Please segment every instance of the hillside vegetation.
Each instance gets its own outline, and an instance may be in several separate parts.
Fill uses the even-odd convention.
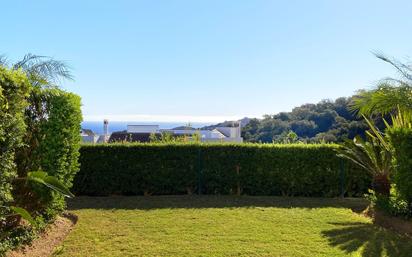
[[[247,125],[242,130],[242,135],[247,142],[262,142],[266,143],[273,142],[296,141],[313,142],[340,142],[347,138],[352,138],[356,135],[365,133],[367,126],[363,119],[358,118],[353,112],[349,111],[349,105],[353,97],[348,98],[342,97],[334,101],[330,100],[324,100],[316,104],[305,104],[295,108],[290,112],[283,112],[273,115],[266,115],[261,119],[251,119]],[[290,131],[297,136],[290,138]]]

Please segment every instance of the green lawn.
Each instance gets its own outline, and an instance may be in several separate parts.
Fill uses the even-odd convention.
[[[360,199],[330,199],[266,197],[197,196],[154,196],[150,197],[78,197],[69,203],[70,210],[79,216],[79,221],[60,249],[58,256],[237,256],[363,256],[367,257],[388,256],[412,256],[412,240],[376,226],[367,218],[352,211],[364,208],[366,203]]]

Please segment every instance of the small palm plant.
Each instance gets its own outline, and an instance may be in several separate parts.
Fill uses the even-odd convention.
[[[338,156],[348,159],[357,165],[368,171],[373,176],[372,187],[375,193],[385,196],[389,196],[391,187],[390,178],[391,174],[393,171],[391,146],[382,132],[380,132],[370,120],[364,116],[364,117],[371,130],[366,132],[366,140],[363,140],[360,136],[356,136],[353,140],[354,141],[348,140],[338,149]]]
[[[22,180],[28,182],[32,182],[43,185],[52,190],[61,194],[66,197],[70,198],[74,196],[67,187],[62,184],[57,178],[53,176],[49,176],[46,172],[40,171],[33,172],[28,172],[27,177],[19,177],[14,180]],[[9,206],[9,208],[14,214],[7,215],[10,217],[17,215],[29,222],[33,226],[37,226],[36,222],[29,212],[25,209],[21,207],[13,206]],[[6,208],[5,206],[1,206],[2,207]]]
[[[377,58],[392,65],[398,72],[401,78],[386,78],[380,81],[377,87],[373,90],[360,92],[354,99],[351,104],[350,109],[359,115],[364,117],[370,128],[365,140],[359,137],[355,137],[353,142],[347,141],[343,145],[339,150],[339,156],[343,157],[352,161],[363,168],[369,171],[373,177],[373,187],[376,193],[386,196],[389,196],[391,186],[390,183],[390,177],[394,170],[392,154],[393,148],[384,134],[378,130],[375,126],[365,115],[378,117],[380,116],[391,115],[392,123],[390,124],[383,118],[387,130],[399,127],[411,127],[412,122],[412,65],[403,63],[394,59],[391,59],[381,54],[375,54]]]

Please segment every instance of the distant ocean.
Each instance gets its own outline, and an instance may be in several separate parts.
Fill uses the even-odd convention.
[[[169,129],[181,126],[185,126],[188,123],[180,122],[141,122],[135,121],[137,122],[127,121],[112,121],[114,122],[109,121],[108,130],[109,128],[109,133],[126,130],[127,129],[127,125],[137,125],[135,124],[144,125],[158,125],[162,129]],[[103,134],[103,121],[84,121],[81,125],[82,129],[90,129],[94,132],[98,134]],[[198,128],[210,125],[217,124],[212,122],[210,123],[190,123],[191,127]]]

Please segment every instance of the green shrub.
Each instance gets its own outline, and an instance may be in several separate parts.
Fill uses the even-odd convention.
[[[11,182],[16,175],[16,166],[14,161],[16,149],[21,146],[25,129],[24,118],[24,109],[27,105],[26,98],[30,89],[30,85],[24,74],[19,71],[12,71],[0,66],[0,151],[0,218],[4,216],[4,204],[13,200],[11,192],[12,187]]]
[[[83,145],[80,150],[80,157],[81,169],[75,178],[73,190],[76,194],[97,195],[124,194],[182,194],[198,192],[205,194],[226,194],[269,195],[309,196],[321,196],[332,197],[341,195],[341,179],[340,166],[343,161],[345,166],[344,183],[344,194],[350,196],[360,196],[367,191],[370,181],[369,175],[364,171],[337,157],[334,150],[338,145],[313,145],[299,144],[285,145],[263,144],[199,144],[195,143],[185,144],[175,143],[171,144],[125,144]]]
[[[9,245],[14,243],[6,239],[11,236],[8,229],[9,225],[5,215],[9,212],[8,205],[13,201],[12,190],[12,182],[17,175],[17,169],[14,161],[16,151],[22,144],[22,139],[25,130],[24,115],[24,110],[27,105],[26,98],[30,90],[30,85],[25,75],[19,71],[12,71],[0,66],[0,255],[2,255]],[[20,241],[21,237],[16,236],[13,240]],[[11,231],[12,234],[19,234],[19,231]]]
[[[52,89],[44,89],[41,93],[47,118],[43,119],[38,125],[38,137],[41,138],[33,156],[33,161],[38,163],[40,169],[55,177],[65,185],[69,189],[72,185],[72,181],[79,168],[78,158],[81,138],[79,132],[81,128],[80,124],[82,120],[80,96],[54,88]],[[43,198],[45,198],[47,208],[43,211],[47,218],[51,218],[65,208],[65,204],[64,197],[60,194],[43,187],[37,191],[40,191]]]
[[[64,184],[62,188],[70,187],[74,176],[79,168],[78,162],[80,142],[80,124],[81,120],[80,99],[77,95],[60,90],[48,83],[46,78],[36,73],[36,69],[21,70],[15,66],[11,69],[0,66],[0,257],[8,249],[29,241],[34,237],[38,229],[42,229],[65,206],[63,198],[59,193],[52,192],[45,185],[57,185]],[[13,210],[21,215],[24,208],[29,211],[28,216],[33,215],[36,220],[37,228],[32,228],[19,225],[19,217],[11,214]],[[45,184],[33,183],[27,179],[28,172],[43,170],[49,174],[45,179]],[[8,208],[12,204],[20,208]],[[41,65],[36,64],[38,69]],[[56,181],[56,177],[60,182]]]
[[[395,173],[394,180],[397,191],[399,194],[400,198],[407,202],[409,211],[409,215],[412,216],[412,128],[393,128],[387,130],[387,134],[394,149],[395,165],[396,168]]]
[[[60,181],[66,187],[70,187],[74,176],[80,167],[78,162],[80,142],[80,125],[81,119],[80,100],[78,96],[55,88],[47,89],[33,88],[29,96],[25,95],[24,103],[29,102],[25,112],[21,111],[20,119],[28,125],[26,130],[23,122],[20,138],[24,135],[23,140],[24,145],[19,145],[16,158],[12,158],[10,162],[14,167],[18,167],[18,177],[23,178],[28,176],[29,172],[43,170]],[[36,235],[37,229],[43,229],[56,215],[64,209],[65,203],[63,195],[39,183],[33,183],[20,179],[13,184],[14,205],[30,210],[39,225],[36,230],[20,226],[8,226],[0,239],[0,249],[15,247],[22,243],[26,243]],[[9,128],[5,133],[8,137],[13,130]]]
[[[367,196],[368,200],[370,201],[372,206],[382,211],[383,211],[392,216],[401,217],[407,219],[411,217],[411,215],[408,209],[408,205],[406,201],[399,197],[399,196],[396,191],[397,190],[392,190],[391,195],[388,197],[380,194],[376,194],[373,190],[370,190],[369,194]]]

